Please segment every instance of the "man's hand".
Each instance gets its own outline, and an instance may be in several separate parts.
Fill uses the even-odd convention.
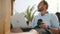
[[[40,27],[45,28],[43,29],[48,29],[48,27],[45,23],[41,23]]]
[[[50,29],[52,33],[53,32],[55,34],[59,34],[59,30],[56,28],[54,28],[50,27],[49,31]],[[45,23],[41,23],[40,27],[45,28],[43,29],[48,29],[48,27]]]

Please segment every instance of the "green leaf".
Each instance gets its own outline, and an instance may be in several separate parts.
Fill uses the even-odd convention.
[[[28,6],[24,14],[26,19],[29,21],[32,22],[33,19],[34,18],[35,11],[33,12],[34,9],[34,6],[32,6],[32,8],[30,8],[30,6]],[[32,11],[31,10],[32,9]],[[33,13],[32,12],[33,12]]]

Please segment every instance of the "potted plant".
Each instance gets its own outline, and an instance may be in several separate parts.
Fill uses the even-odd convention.
[[[26,19],[27,19],[27,24],[28,26],[30,22],[31,23],[34,17],[34,15],[36,11],[37,10],[33,10],[35,9],[34,4],[30,9],[30,6],[28,6],[24,14]]]

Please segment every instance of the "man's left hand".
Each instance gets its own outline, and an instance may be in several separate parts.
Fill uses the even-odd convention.
[[[44,23],[43,22],[40,26],[45,29],[48,29],[48,26]]]

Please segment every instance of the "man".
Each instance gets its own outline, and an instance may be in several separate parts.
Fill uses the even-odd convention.
[[[42,19],[38,19],[37,26],[34,27],[36,31],[40,34],[53,34],[51,31],[45,28],[42,28],[45,26],[41,27],[43,25],[45,25],[45,23],[43,23]]]
[[[52,30],[58,31],[59,27],[59,24],[57,16],[53,14],[49,14],[47,10],[48,8],[48,3],[45,1],[41,1],[38,5],[38,10],[39,14],[36,16],[34,18],[32,22],[31,28],[35,28],[33,27],[37,26],[37,21],[38,19],[42,19],[44,21],[42,22],[46,24],[41,25],[42,28],[48,29],[54,31]]]

